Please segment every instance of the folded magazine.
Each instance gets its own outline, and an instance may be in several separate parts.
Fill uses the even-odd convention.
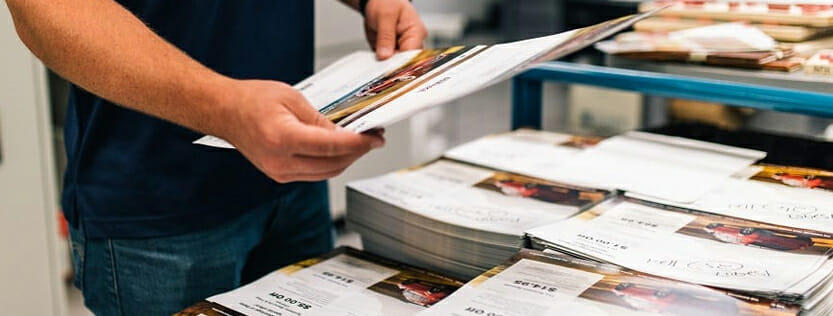
[[[412,315],[444,299],[464,284],[459,280],[386,259],[347,247],[342,247],[320,257],[304,260],[280,269],[254,282],[229,292],[210,297],[174,315],[177,316],[238,316],[247,315],[268,316],[291,315],[376,315],[380,316],[391,315],[405,316]]]
[[[662,7],[649,11],[554,35],[527,40],[493,45],[459,46],[401,52],[384,61],[378,61],[371,51],[356,52],[346,56],[294,86],[305,96],[316,109],[339,126],[359,133],[387,126],[427,108],[454,100],[517,74],[538,63],[563,57],[627,28],[634,23],[659,11]],[[233,148],[230,144],[219,138],[208,136],[199,139],[194,143],[216,147]]]

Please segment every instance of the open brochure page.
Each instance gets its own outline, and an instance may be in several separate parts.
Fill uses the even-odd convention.
[[[425,166],[350,183],[348,187],[403,209],[440,221],[469,228],[520,236],[527,229],[535,226],[560,220],[569,217],[588,205],[601,201],[608,195],[607,191],[566,186],[542,180],[494,170],[482,168],[446,160],[439,160]]]
[[[570,38],[571,32],[524,41],[490,46],[477,52],[469,58],[422,83],[416,88],[391,100],[386,104],[377,106],[371,111],[360,112],[361,116],[355,115],[352,120],[339,124],[350,130],[361,132],[377,127],[385,126],[405,118],[423,109],[442,103],[448,102],[486,87],[492,82],[516,69],[521,65],[550,48]]]
[[[619,189],[668,200],[687,203],[695,201],[711,190],[719,186],[732,175],[746,168],[767,154],[763,152],[687,139],[640,132],[629,132],[625,134],[605,139],[595,146],[584,150],[558,167],[539,171],[538,176],[545,179],[584,186],[611,189]]]
[[[508,78],[536,63],[565,56],[628,27],[637,21],[654,14],[660,9],[601,23],[593,26],[540,38],[489,46],[461,46],[400,53],[386,61],[373,61],[370,53],[355,53],[340,60],[331,66],[296,85],[316,109],[340,126],[359,133],[387,126],[429,107],[453,100],[483,88],[500,80]],[[216,137],[203,137],[194,143],[218,147],[233,148],[230,144]]]
[[[176,315],[266,315],[270,316],[297,315],[337,315],[352,316],[375,315],[411,315],[442,300],[463,285],[460,281],[383,259],[349,248],[340,248],[325,256],[307,260],[285,267],[241,288],[209,298],[202,302]]]
[[[833,239],[829,234],[761,223],[672,208],[665,208],[631,199],[615,199],[603,203],[570,219],[528,231],[536,248],[549,248],[615,264],[651,274],[694,283],[768,295],[800,297],[814,289],[831,271],[819,270],[827,261],[833,246]],[[823,270],[829,270],[828,264]]]
[[[420,51],[409,60],[392,71],[386,73],[364,84],[334,101],[319,108],[320,112],[333,122],[341,126],[347,126],[364,115],[377,109],[387,104],[447,71],[472,58],[488,47],[482,46],[459,46],[437,49],[429,49]]]
[[[350,120],[341,125],[350,130],[361,132],[385,126],[408,117],[423,109],[450,101],[484,88],[501,80],[509,78],[535,64],[565,56],[626,28],[639,20],[652,15],[663,8],[656,10],[612,20],[588,27],[545,37],[490,46],[478,51],[459,63],[440,72],[434,77],[420,84],[413,89],[391,100],[388,104],[375,106],[372,110],[359,113]]]
[[[705,287],[653,277],[612,265],[595,263],[559,254],[550,254],[524,249],[503,264],[490,270],[471,281],[442,302],[418,314],[421,315],[501,315],[505,316],[526,315],[657,315],[798,315],[799,307],[763,299],[752,299]]]
[[[747,219],[760,222],[829,233],[833,233],[833,192],[828,190],[833,187],[833,172],[811,169],[776,166],[763,166],[761,171],[749,179],[731,179],[693,203],[676,203],[672,201],[654,199],[636,194],[628,194],[637,198],[648,199],[661,203],[717,214]],[[823,187],[830,184],[827,190]]]
[[[597,144],[602,138],[576,136],[535,130],[521,129],[512,132],[484,137],[461,145],[451,149],[443,155],[447,158],[492,168],[528,175],[538,174],[543,170],[554,169],[573,157],[583,149]]]

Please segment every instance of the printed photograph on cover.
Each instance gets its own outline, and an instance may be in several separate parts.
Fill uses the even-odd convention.
[[[422,51],[400,67],[365,84],[341,98],[319,110],[323,114],[330,120],[337,123],[342,119],[365,108],[378,102],[385,102],[386,98],[397,97],[393,94],[401,94],[407,92],[399,89],[410,83],[427,79],[425,75],[433,70],[437,69],[474,48],[476,46],[454,46],[454,47],[435,49],[427,49]]]
[[[507,196],[532,199],[544,202],[564,205],[575,206],[581,208],[600,201],[607,197],[608,191],[593,189],[585,189],[569,186],[548,181],[524,176],[505,172],[497,171],[490,177],[476,184],[475,187],[488,190],[495,191]]]
[[[328,315],[335,311],[359,315],[387,315],[394,313],[401,315],[409,315],[441,301],[463,285],[461,281],[383,258],[348,247],[342,247],[324,255],[300,261],[282,268],[250,284],[232,291],[210,297],[181,311],[175,316],[256,315]]]
[[[578,274],[583,272],[598,275],[597,281],[580,291],[576,299],[550,303],[549,309],[563,311],[568,305],[586,305],[593,306],[593,310],[606,312],[597,314],[624,315],[628,311],[667,315],[686,316],[717,315],[766,315],[777,316],[798,315],[801,307],[769,299],[749,297],[703,286],[656,277],[613,265],[584,260],[557,253],[547,253],[523,248],[521,251],[501,265],[494,268],[477,277],[460,290],[460,294],[479,288],[491,279],[510,270],[520,263],[532,261],[548,264],[555,269],[568,269],[566,273]],[[532,289],[539,289],[542,285],[534,280],[518,279],[501,294],[511,298],[519,294],[511,291],[531,292],[523,287],[530,282]],[[568,289],[575,284],[562,283],[556,285],[552,292]],[[456,303],[453,297],[443,304]]]
[[[405,268],[402,272],[372,286],[369,289],[378,293],[399,299],[404,302],[418,305],[428,307],[440,301],[454,292],[462,285],[458,282],[447,278],[439,278],[423,272]]]
[[[567,141],[556,145],[570,147],[578,149],[584,149],[592,147],[596,145],[604,139],[603,137],[591,136],[577,136],[576,135],[569,137],[571,138]]]
[[[764,169],[752,177],[753,180],[775,183],[792,187],[824,190],[833,191],[833,171],[800,167],[772,165],[758,165]]]

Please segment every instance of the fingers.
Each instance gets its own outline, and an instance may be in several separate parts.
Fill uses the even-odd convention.
[[[373,149],[384,146],[384,138],[376,134],[359,134],[348,131],[336,130],[331,130],[315,126],[300,124],[293,124],[287,127],[293,129],[293,140],[291,145],[294,152],[300,155],[316,157],[331,157],[349,155],[358,153],[363,154]]]
[[[378,24],[376,30],[376,41],[375,49],[377,57],[382,60],[391,57],[396,49],[397,37],[396,27],[398,18],[398,14],[382,14],[378,19]]]
[[[419,17],[414,11],[409,13],[403,14],[403,17],[399,23],[400,26],[404,25],[408,27],[404,28],[400,33],[398,43],[399,50],[403,51],[423,48],[423,43],[427,35],[427,31],[424,26]]]
[[[348,155],[332,157],[312,157],[295,155],[291,159],[281,170],[281,174],[271,177],[279,182],[306,181],[316,181],[328,179],[339,175],[345,171],[349,166],[364,155],[366,153],[358,153]]]
[[[298,182],[299,181],[305,182],[309,182],[325,180],[335,177],[341,174],[345,170],[340,170],[338,171],[322,173],[299,174],[295,174],[276,177],[271,177],[276,181],[280,183]]]
[[[317,157],[293,156],[291,164],[292,168],[283,170],[289,177],[310,176],[326,176],[330,177],[335,176],[341,173],[357,160],[362,157],[364,153],[355,154],[333,157]]]
[[[423,48],[423,43],[425,36],[418,28],[412,28],[405,32],[399,40],[399,49],[404,51]]]

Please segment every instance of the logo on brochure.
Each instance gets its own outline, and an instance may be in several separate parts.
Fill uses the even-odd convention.
[[[699,272],[728,272],[737,271],[744,268],[743,264],[734,262],[726,261],[719,261],[715,260],[713,261],[700,261],[692,262],[687,265],[688,268]]]
[[[446,206],[436,205],[433,209],[450,213],[472,221],[490,223],[517,223],[521,220],[516,216],[514,216],[503,210],[491,209],[480,209],[461,206]]]
[[[762,204],[752,203],[740,203],[738,204],[731,204],[727,207],[731,209],[750,211],[768,211],[781,213],[792,219],[812,219],[822,217],[830,218],[832,214],[826,213],[821,213],[817,207],[810,205],[804,205],[792,203],[766,203]]]

